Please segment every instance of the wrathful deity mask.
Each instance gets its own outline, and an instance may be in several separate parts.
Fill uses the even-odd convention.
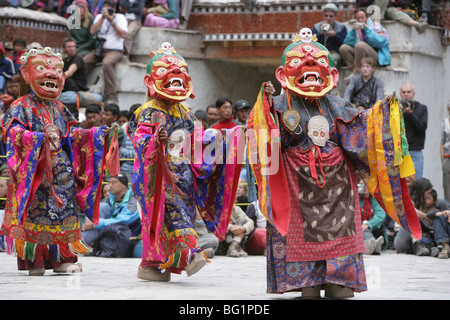
[[[287,47],[282,56],[282,65],[276,69],[276,77],[284,90],[304,98],[313,99],[322,97],[331,90],[336,87],[339,79],[339,74],[333,63],[330,53],[324,46],[316,42],[309,29],[303,28],[297,36],[292,44]]]
[[[189,98],[193,98],[195,97],[192,86],[192,80],[188,72],[188,67],[183,57],[176,53],[176,52],[170,43],[165,42],[157,52],[156,55],[152,56],[147,68],[147,73],[144,79],[144,83],[148,89],[148,93],[150,97],[173,102],[182,102]]]
[[[32,49],[28,52],[23,54],[20,59],[22,66],[20,70],[22,76],[26,84],[30,86],[31,90],[41,99],[48,100],[53,100],[58,99],[63,89],[65,81],[65,75],[63,71],[63,66],[62,55],[59,53],[53,53],[51,48],[47,47],[41,50]]]

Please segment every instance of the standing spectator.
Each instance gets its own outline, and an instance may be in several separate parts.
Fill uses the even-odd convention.
[[[347,35],[347,29],[344,23],[336,21],[336,17],[338,13],[338,9],[337,6],[331,3],[327,3],[322,9],[324,20],[320,22],[315,24],[312,31],[317,37],[319,43],[323,44],[330,52],[335,65],[336,66],[340,65],[341,57],[339,49]]]
[[[6,80],[11,78],[15,73],[15,71],[14,64],[12,60],[6,57],[5,58],[6,51],[3,45],[4,44],[0,42],[0,93],[4,93],[6,88],[5,83],[6,85]]]
[[[217,107],[219,117],[219,121],[212,126],[212,128],[217,129],[229,129],[236,126],[237,122],[233,119],[233,106],[231,101],[227,98],[219,98],[216,102],[216,109]]]
[[[382,80],[374,76],[375,68],[375,61],[370,57],[366,57],[361,60],[361,73],[351,78],[350,83],[346,89],[344,95],[344,99],[348,100],[356,107],[361,110],[364,110],[370,108],[378,101],[384,99],[384,86]]]
[[[440,146],[440,152],[442,164],[443,174],[444,199],[450,203],[450,117],[446,117],[443,121],[442,132]],[[450,100],[447,105],[447,110],[450,114]]]
[[[237,123],[240,125],[246,125],[248,120],[249,115],[251,111],[251,108],[249,104],[246,100],[238,100],[234,105],[235,114],[237,119]]]
[[[216,123],[219,119],[218,111],[216,105],[214,104],[210,104],[206,109],[208,125],[209,127]]]
[[[361,59],[367,56],[372,57],[376,64],[376,66],[386,66],[391,64],[391,57],[389,47],[389,43],[387,37],[387,32],[383,32],[384,36],[378,34],[373,28],[373,24],[372,20],[368,20],[367,14],[364,8],[359,8],[355,14],[356,22],[354,22],[352,28],[348,33],[344,40],[344,44],[339,49],[341,56],[353,73],[361,71]],[[349,79],[354,75],[352,74],[345,79]]]
[[[142,11],[145,4],[145,0],[119,0],[119,12],[123,14],[128,22],[128,28],[127,35],[124,42],[124,55],[128,61],[131,54],[132,44],[133,39],[142,26]]]
[[[401,85],[400,91],[400,95],[402,99],[400,108],[403,112],[406,136],[409,146],[409,151],[416,171],[415,178],[421,178],[423,175],[423,155],[422,151],[424,147],[426,135],[427,123],[428,115],[427,106],[420,103],[414,100],[415,95],[415,91],[412,84],[408,82],[406,82]]]
[[[167,0],[165,1],[158,1],[158,3],[165,7],[169,9],[169,13],[163,14],[155,11],[150,13],[146,17],[143,26],[164,28],[177,29],[180,21],[179,18],[179,4],[178,0]]]
[[[76,47],[79,54],[83,57],[95,49],[96,45],[96,41],[90,31],[90,29],[94,21],[94,18],[89,10],[89,6],[86,0],[76,0],[75,4],[78,8],[81,20],[80,23],[81,23],[80,28],[72,28],[68,30],[68,36],[76,40]]]
[[[91,34],[96,34],[104,40],[104,42],[99,44],[98,48],[85,56],[84,59],[87,71],[88,72],[94,67],[96,62],[101,61],[104,75],[106,100],[106,104],[113,103],[117,103],[117,95],[115,81],[115,74],[114,65],[120,61],[123,56],[124,40],[127,35],[127,21],[124,15],[115,12],[116,3],[112,0],[105,0],[101,13],[96,16],[93,24],[90,30]]]
[[[8,58],[13,61],[15,69],[15,73],[18,73],[21,66],[20,58],[22,54],[26,52],[26,42],[22,39],[15,39],[13,42],[13,52],[11,56]]]

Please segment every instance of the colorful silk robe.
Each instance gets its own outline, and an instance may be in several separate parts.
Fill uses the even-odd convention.
[[[294,135],[279,121],[283,112],[289,109],[286,94],[274,98],[275,109],[270,109],[262,91],[249,122],[249,128],[280,128],[281,148],[283,163],[275,178],[261,174],[261,162],[252,165],[259,191],[260,203],[267,203],[261,209],[268,219],[268,283],[267,292],[280,293],[326,283],[333,283],[347,286],[358,292],[367,290],[362,255],[365,249],[362,239],[361,216],[357,188],[358,178],[362,178],[373,195],[391,217],[420,239],[420,226],[409,196],[404,178],[411,173],[411,163],[404,141],[404,134],[396,100],[387,98],[369,110],[361,112],[344,100],[330,95],[311,103],[296,96],[291,96],[290,107],[299,113],[301,133]],[[324,147],[315,146],[307,134],[307,125],[310,118],[322,114],[328,121],[330,138]],[[280,199],[273,197],[274,188],[288,190],[290,197],[287,211],[278,211]]]
[[[57,262],[61,259],[88,252],[90,248],[82,241],[78,215],[81,209],[94,223],[98,223],[99,213],[100,190],[103,174],[103,155],[105,151],[105,134],[100,127],[87,130],[70,127],[78,122],[59,101],[47,101],[44,106],[33,93],[16,100],[9,108],[2,121],[2,126],[7,136],[7,161],[11,172],[4,221],[0,232],[5,235],[7,252],[32,262],[39,255],[45,259],[50,258]],[[53,123],[59,130],[61,143],[58,150],[51,152],[44,131],[45,124]],[[52,184],[46,183],[50,177]]]
[[[188,257],[199,250],[197,234],[193,226],[196,210],[200,212],[208,229],[220,239],[224,239],[232,210],[239,178],[242,160],[238,158],[238,141],[242,142],[241,149],[243,155],[245,138],[239,129],[203,131],[201,124],[186,107],[181,104],[168,103],[154,98],[136,111],[136,121],[130,123],[129,129],[135,145],[135,164],[132,182],[133,188],[142,210],[142,228],[143,250],[141,265],[155,267],[175,273],[179,273],[185,268]],[[184,131],[186,138],[180,156],[167,152],[175,147],[172,139],[180,130]],[[169,135],[167,145],[157,139],[160,126],[164,126]],[[222,161],[222,154],[226,155]]]

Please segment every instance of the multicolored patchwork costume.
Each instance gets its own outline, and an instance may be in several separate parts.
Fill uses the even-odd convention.
[[[225,236],[234,202],[241,166],[237,159],[238,151],[235,139],[245,144],[245,139],[239,128],[212,132],[204,131],[202,125],[182,102],[189,97],[193,97],[191,80],[184,60],[168,43],[164,43],[155,56],[150,60],[146,77],[144,81],[149,91],[150,100],[139,108],[135,113],[135,119],[129,122],[129,132],[134,142],[136,152],[132,183],[134,192],[142,210],[142,230],[143,250],[140,271],[151,268],[159,272],[180,273],[185,269],[190,276],[189,267],[195,255],[203,255],[203,259],[207,260],[198,245],[198,237],[193,225],[197,209],[201,215],[208,229],[221,239]],[[167,140],[159,140],[160,130],[165,130],[168,136]],[[148,280],[154,280],[141,275],[138,271],[138,277]],[[217,151],[211,153],[212,148]],[[223,154],[227,155],[222,159]]]
[[[273,154],[278,152],[280,156],[280,169],[266,175],[267,161],[260,160],[264,153],[257,139],[248,150],[256,150],[260,157],[252,166],[258,186],[260,208],[268,219],[267,260],[267,292],[274,293],[317,288],[313,296],[318,298],[323,285],[338,285],[356,292],[366,291],[367,287],[362,253],[365,249],[362,236],[362,224],[357,185],[361,177],[371,193],[390,216],[416,237],[421,238],[420,225],[409,195],[405,179],[414,170],[408,151],[401,114],[395,97],[388,97],[363,113],[346,101],[328,93],[336,86],[339,77],[328,51],[311,37],[309,30],[302,29],[303,35],[299,35],[293,43],[287,47],[283,55],[282,66],[278,68],[276,76],[285,91],[282,95],[269,99],[264,84],[249,120],[249,128],[255,130],[257,138],[259,130],[274,130],[275,134],[266,144]],[[290,194],[290,202],[284,201],[283,193]]]
[[[7,160],[11,174],[3,224],[0,231],[5,237],[7,252],[18,256],[18,266],[20,270],[30,270],[30,275],[43,275],[46,267],[58,272],[64,272],[77,261],[77,255],[91,251],[82,239],[78,216],[81,211],[96,224],[99,218],[99,203],[104,161],[106,152],[105,139],[107,135],[103,128],[93,128],[89,130],[74,128],[77,122],[63,104],[57,100],[64,86],[65,76],[62,70],[63,64],[61,55],[53,53],[50,47],[42,50],[32,49],[21,56],[22,67],[20,71],[25,84],[30,87],[31,93],[21,97],[12,103],[2,119],[2,126],[7,138]]]

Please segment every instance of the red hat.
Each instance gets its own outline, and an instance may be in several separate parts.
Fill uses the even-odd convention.
[[[76,0],[75,3],[75,5],[79,6],[83,6],[87,9],[89,10],[89,6],[86,0]]]
[[[0,42],[0,51],[4,56],[6,53],[6,51],[2,42]]]

